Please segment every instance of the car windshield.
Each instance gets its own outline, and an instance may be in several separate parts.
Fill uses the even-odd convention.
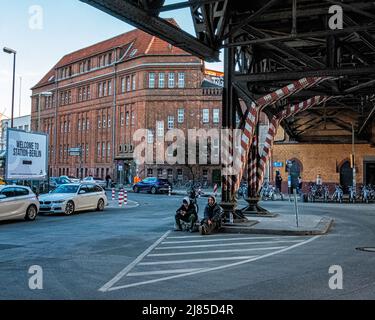
[[[76,193],[78,190],[79,186],[77,185],[61,185],[52,192],[55,193]]]

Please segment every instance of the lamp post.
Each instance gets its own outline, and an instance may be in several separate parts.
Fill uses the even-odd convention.
[[[18,53],[14,50],[6,47],[4,47],[3,50],[5,53],[14,55],[13,62],[13,77],[12,94],[12,100],[11,117],[11,128],[13,128],[14,114],[14,101],[15,83],[15,76],[16,58],[16,53]]]

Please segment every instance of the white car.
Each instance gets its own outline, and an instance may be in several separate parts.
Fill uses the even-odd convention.
[[[99,178],[90,176],[91,177],[85,177],[82,182],[87,182],[94,183],[98,185],[103,188],[106,188],[107,182]]]
[[[66,215],[71,215],[78,211],[91,210],[103,211],[108,204],[108,200],[104,190],[98,185],[90,183],[81,183],[79,184],[67,184],[61,185],[48,194],[39,196],[40,208],[40,212],[59,213],[63,213]]]
[[[17,219],[22,218],[28,221],[32,221],[36,218],[39,211],[39,202],[36,196],[30,188],[24,186],[12,185],[0,185],[0,220]]]

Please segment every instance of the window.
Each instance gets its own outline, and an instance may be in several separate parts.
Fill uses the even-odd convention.
[[[98,121],[97,119],[98,127],[99,128],[101,128],[101,118],[102,117],[98,116]]]
[[[149,73],[149,88],[155,88],[155,73]]]
[[[111,151],[111,146],[109,142],[107,142],[107,157],[110,157]]]
[[[111,95],[112,93],[112,81],[109,81],[108,84],[108,95]]]
[[[86,129],[89,130],[90,128],[90,123],[89,119],[86,119]]]
[[[217,138],[215,139],[213,139],[213,156],[216,158],[220,157],[219,156],[219,139]]]
[[[129,123],[129,118],[130,120],[129,115],[129,111],[127,111],[126,114],[126,124],[128,127]]]
[[[184,121],[184,109],[178,109],[178,123],[183,123]]]
[[[162,178],[163,176],[163,169],[159,169],[161,168],[157,169],[157,174],[158,178]]]
[[[165,73],[159,73],[159,83],[158,87],[160,88],[164,88],[165,86]]]
[[[133,110],[131,117],[131,124],[134,125],[135,125],[135,113]]]
[[[164,135],[164,122],[162,121],[158,121],[157,124],[157,133],[158,137],[163,137]]]
[[[124,126],[124,114],[122,111],[120,114],[120,125],[123,126]]]
[[[86,144],[86,156],[90,155],[89,154],[89,144]]]
[[[202,120],[203,118],[203,123],[209,123],[209,109],[203,109],[203,116]]]
[[[82,88],[82,98],[85,102],[86,98],[86,88],[84,88],[86,87]]]
[[[132,77],[132,90],[135,91],[136,89],[136,76],[134,75],[130,76]]]
[[[180,88],[184,88],[185,86],[185,73],[178,73],[178,87]]]
[[[173,170],[172,169],[168,169],[167,174],[168,174],[168,178],[169,180],[173,180]]]
[[[147,169],[147,175],[148,177],[152,177],[153,175],[153,169]]]
[[[125,78],[121,78],[121,93],[124,93],[125,91],[126,85]]]
[[[220,119],[220,110],[218,109],[213,109],[213,123],[219,123]]]
[[[107,96],[107,83],[105,82],[102,84],[103,88],[103,96]]]
[[[174,127],[174,116],[168,116],[168,129],[173,129]]]
[[[126,88],[127,92],[131,91],[131,87],[130,78],[128,75],[126,78]]]
[[[78,90],[78,101],[82,101],[82,90],[80,87]]]
[[[180,181],[184,180],[183,179],[183,170],[181,169],[177,169],[177,179]]]
[[[98,86],[98,97],[102,97],[103,95],[103,87],[102,83],[99,83]]]
[[[87,98],[88,100],[91,99],[91,87],[89,86],[87,86]]]
[[[102,157],[105,157],[106,153],[106,143],[104,142],[102,142]]]
[[[175,74],[173,73],[169,73],[168,78],[168,88],[174,88],[175,86]]]
[[[149,129],[148,132],[148,136],[147,140],[149,144],[152,144],[153,142],[153,134],[152,130]]]
[[[108,124],[108,128],[112,127],[111,126],[111,117],[112,116],[108,115],[108,121],[107,119]]]
[[[97,144],[97,156],[100,157],[101,146],[100,142],[98,143]]]
[[[106,117],[107,116],[103,115],[102,120],[102,127],[105,128],[106,128]]]
[[[83,118],[82,123],[82,131],[85,131],[86,129],[86,122]]]

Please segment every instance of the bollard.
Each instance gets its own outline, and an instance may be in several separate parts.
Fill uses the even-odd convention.
[[[124,205],[126,206],[128,203],[128,195],[126,189],[124,192]]]
[[[112,188],[112,199],[114,202],[115,198],[115,188]]]
[[[169,186],[168,192],[168,196],[171,196],[171,186]]]
[[[118,197],[119,203],[119,207],[122,207],[123,203],[123,191],[122,188],[119,192],[119,199]]]

